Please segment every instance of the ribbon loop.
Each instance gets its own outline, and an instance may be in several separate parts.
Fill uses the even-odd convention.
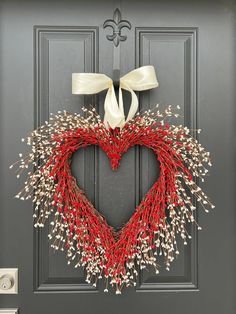
[[[126,89],[128,85],[130,89],[137,91],[141,91],[151,89],[159,86],[158,85],[154,67],[150,65],[148,65],[136,69],[131,71],[125,75],[120,79],[121,84],[121,88]]]
[[[72,94],[95,94],[107,89],[108,89],[105,100],[104,105],[105,112],[104,121],[106,127],[110,127],[114,129],[116,127],[122,128],[127,122],[133,118],[138,109],[138,98],[134,91],[141,91],[151,89],[159,86],[158,85],[154,67],[149,65],[141,67],[130,72],[120,78],[119,97],[119,104],[118,104],[115,93],[113,82],[109,77],[104,74],[92,73],[72,73]],[[131,94],[131,102],[129,112],[126,120],[125,118],[123,104],[123,100],[122,89],[128,90]]]
[[[107,89],[112,86],[113,82],[112,81],[109,77],[104,74],[94,73],[72,73],[72,94],[95,94]]]

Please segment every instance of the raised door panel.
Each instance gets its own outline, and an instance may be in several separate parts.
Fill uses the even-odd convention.
[[[55,114],[59,111],[65,110],[73,112],[78,112],[82,113],[81,106],[87,106],[91,103],[95,106],[94,97],[75,97],[71,92],[71,78],[73,72],[96,72],[98,66],[97,62],[98,52],[98,29],[95,27],[51,27],[35,26],[34,30],[35,48],[35,57],[34,61],[35,75],[35,125],[39,126],[50,119],[50,113]],[[86,283],[83,270],[72,267],[68,267],[65,255],[63,251],[58,254],[55,254],[49,243],[48,236],[50,226],[48,223],[45,230],[35,231],[35,244],[34,248],[35,254],[34,272],[35,276],[35,290],[39,291],[58,290],[78,290],[95,291],[94,287]],[[95,199],[95,168],[94,164],[95,154],[95,150],[92,146],[91,148],[77,152],[73,158],[72,169],[73,173],[80,178],[80,186],[85,189],[88,196],[94,203]]]
[[[196,128],[197,114],[197,92],[196,88],[197,76],[197,29],[193,28],[162,28],[148,27],[142,28],[136,27],[136,53],[137,67],[150,64],[154,66],[157,72],[157,77],[160,83],[159,87],[149,92],[140,93],[140,110],[156,110],[155,107],[159,103],[159,109],[164,110],[166,106],[173,104],[173,107],[179,104],[181,117],[176,121],[172,118],[169,123],[176,122],[181,123],[191,128]],[[197,289],[197,236],[196,227],[192,226],[190,232],[192,238],[187,247],[183,245],[183,241],[179,238],[179,248],[180,254],[171,265],[170,270],[161,269],[160,274],[157,276],[153,270],[143,271],[140,277],[140,285],[138,289],[143,290]],[[146,150],[141,149],[140,155],[140,170],[138,173],[140,176],[140,185],[141,197],[148,189],[156,175],[157,168],[155,156],[148,154]],[[159,256],[160,260],[164,257]]]

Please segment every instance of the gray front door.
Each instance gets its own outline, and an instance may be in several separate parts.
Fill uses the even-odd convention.
[[[0,214],[0,267],[15,267],[19,269],[19,295],[0,295],[0,308],[19,308],[22,314],[108,313],[121,314],[161,313],[166,314],[232,314],[236,312],[235,292],[236,265],[235,172],[235,139],[236,95],[235,58],[236,54],[235,33],[235,1],[191,1],[153,0],[112,2],[107,0],[97,1],[69,0],[65,1],[39,0],[6,1],[0,0],[0,143],[1,147],[0,180],[1,209]],[[48,243],[47,230],[35,232],[32,221],[32,203],[22,202],[14,198],[24,180],[17,181],[8,166],[16,160],[19,152],[25,149],[21,142],[22,138],[36,126],[48,119],[49,113],[64,109],[74,112],[80,112],[83,105],[88,106],[91,102],[103,115],[104,92],[97,97],[86,97],[71,94],[71,72],[99,72],[112,76],[113,64],[113,44],[105,36],[113,31],[102,28],[103,22],[112,16],[117,4],[121,10],[124,19],[130,20],[132,30],[122,29],[123,34],[127,34],[127,40],[121,43],[121,75],[141,65],[151,64],[155,67],[160,85],[157,89],[139,94],[140,110],[151,108],[159,103],[162,108],[170,104],[180,104],[183,116],[177,123],[183,123],[192,128],[201,127],[200,142],[212,153],[213,167],[203,187],[217,207],[207,215],[199,208],[197,214],[199,222],[203,229],[199,234],[193,227],[191,243],[186,247],[180,246],[180,256],[173,264],[169,272],[163,268],[158,276],[152,270],[141,273],[137,287],[124,290],[122,296],[116,296],[113,292],[105,294],[100,286],[96,288],[86,283],[83,270],[67,266],[64,252],[54,254]],[[73,171],[90,199],[105,216],[111,225],[118,227],[131,216],[136,206],[158,176],[158,166],[152,153],[145,149],[133,148],[124,156],[117,172],[111,171],[108,159],[101,150],[92,148],[76,153],[73,162]],[[125,100],[126,107],[130,100],[128,94]]]

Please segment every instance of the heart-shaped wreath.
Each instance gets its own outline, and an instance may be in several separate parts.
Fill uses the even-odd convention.
[[[87,273],[87,282],[91,282],[96,286],[98,279],[105,277],[105,292],[109,283],[116,286],[116,294],[120,293],[123,286],[135,285],[139,270],[149,265],[153,266],[158,274],[159,270],[157,254],[164,256],[167,270],[178,251],[176,238],[179,233],[185,244],[190,236],[187,231],[187,223],[196,223],[194,216],[194,202],[188,191],[194,194],[207,213],[209,207],[214,207],[207,196],[196,183],[196,177],[203,179],[207,172],[205,165],[211,165],[209,154],[191,135],[188,127],[170,125],[166,123],[166,118],[172,116],[179,117],[178,113],[170,106],[162,113],[157,109],[152,112],[150,110],[136,116],[125,124],[123,128],[107,129],[94,109],[90,110],[83,109],[86,113],[86,118],[78,114],[63,112],[51,117],[50,122],[33,131],[26,141],[32,148],[28,156],[23,158],[21,153],[16,177],[32,163],[34,169],[28,173],[28,178],[22,191],[15,196],[23,200],[32,197],[35,205],[35,227],[43,227],[50,215],[55,211],[52,227],[49,237],[52,241],[52,247],[57,250],[67,248],[68,264],[72,261],[78,266],[84,266]],[[160,176],[143,199],[128,222],[118,232],[109,226],[105,219],[87,198],[72,175],[70,166],[73,153],[79,149],[91,145],[97,145],[102,148],[110,160],[112,169],[116,169],[123,154],[131,147],[135,145],[145,146],[152,149],[160,163]]]

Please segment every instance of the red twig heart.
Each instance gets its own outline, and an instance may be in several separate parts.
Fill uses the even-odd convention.
[[[161,251],[164,256],[167,270],[177,251],[176,234],[180,234],[185,243],[188,236],[186,229],[187,222],[194,222],[193,212],[195,208],[190,197],[186,194],[186,189],[190,190],[201,203],[212,206],[208,198],[194,182],[192,175],[201,177],[206,173],[203,163],[210,163],[209,155],[194,138],[189,135],[189,130],[181,126],[170,126],[162,120],[157,122],[163,115],[158,112],[154,115],[147,112],[142,116],[138,115],[121,130],[117,129],[107,129],[96,114],[92,111],[86,119],[78,115],[66,113],[55,116],[49,125],[43,126],[38,130],[34,131],[28,140],[33,150],[28,160],[20,164],[22,169],[31,162],[36,166],[35,158],[40,158],[43,162],[34,173],[30,175],[24,191],[19,193],[16,197],[28,198],[33,190],[34,194],[36,226],[42,227],[52,211],[56,208],[55,218],[53,222],[50,237],[53,241],[52,246],[56,249],[62,249],[65,243],[70,261],[75,260],[76,267],[80,265],[85,266],[87,273],[87,281],[94,282],[104,274],[106,281],[110,278],[110,283],[117,286],[117,293],[119,293],[123,285],[135,284],[138,273],[137,268],[144,268],[148,265],[152,265],[158,273],[158,265],[156,259],[156,250]],[[87,198],[77,184],[76,179],[72,176],[70,168],[72,154],[79,149],[91,145],[97,145],[102,148],[109,158],[112,169],[117,169],[123,154],[131,147],[135,145],[140,145],[152,149],[160,163],[160,176],[143,199],[128,222],[117,232],[112,227],[108,225],[105,219]],[[172,115],[171,108],[165,111],[166,116]],[[26,191],[27,197],[23,194]]]

